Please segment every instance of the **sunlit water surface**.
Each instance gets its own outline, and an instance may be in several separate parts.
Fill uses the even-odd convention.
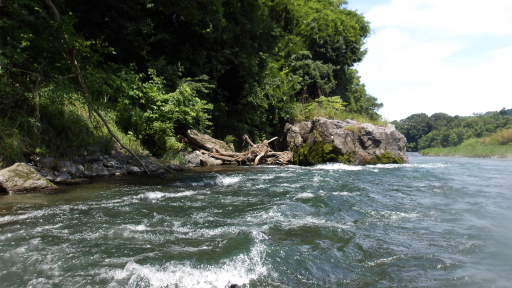
[[[410,164],[355,167],[338,164],[328,164],[311,167],[234,167],[172,174],[165,179],[125,178],[106,179],[90,185],[71,187],[57,193],[0,196],[0,287],[227,287],[234,282],[244,287],[512,287],[512,161],[499,159],[439,158],[423,157],[411,153]]]

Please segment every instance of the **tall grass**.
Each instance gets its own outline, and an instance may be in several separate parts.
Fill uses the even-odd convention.
[[[335,120],[343,120],[350,119],[362,123],[371,123],[375,125],[382,126],[387,125],[387,122],[379,119],[372,119],[364,115],[347,112],[343,106],[347,103],[343,103],[340,97],[320,97],[320,98],[310,103],[303,104],[299,103],[294,104],[290,114],[289,121],[293,123],[297,123],[305,121],[309,121],[316,117],[323,117]]]
[[[86,155],[93,144],[95,152],[108,153],[115,144],[113,139],[104,126],[94,115],[89,113],[86,105],[80,101],[78,96],[61,97],[62,102],[56,103],[53,95],[47,97],[43,94],[37,110],[37,115],[33,110],[27,109],[21,113],[19,112],[6,118],[0,119],[0,165],[9,166],[16,162],[23,161],[30,155],[47,156],[62,158],[70,158]],[[111,122],[111,127],[126,146],[138,153],[144,151],[143,147],[137,139],[131,135],[127,135],[115,127],[115,114],[104,111],[105,117]],[[36,105],[33,103],[27,103],[29,107]]]
[[[507,129],[483,138],[474,138],[466,140],[460,145],[455,147],[439,148],[430,148],[420,151],[421,155],[434,156],[448,156],[481,157],[511,158],[512,158],[512,129]]]

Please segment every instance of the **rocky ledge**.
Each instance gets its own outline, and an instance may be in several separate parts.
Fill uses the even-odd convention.
[[[395,129],[394,125],[378,126],[366,123],[361,123],[351,120],[332,120],[318,117],[310,121],[302,122],[294,125],[288,124],[285,127],[287,149],[294,152],[294,163],[301,165],[313,165],[328,162],[339,162],[352,165],[362,165],[384,163],[408,163],[408,159],[406,153],[406,140],[404,136]]]
[[[13,193],[21,193],[35,191],[43,191],[56,188],[55,184],[58,185],[72,185],[89,183],[92,178],[111,176],[136,175],[142,175],[146,174],[145,168],[151,176],[162,176],[170,171],[181,170],[185,169],[185,167],[174,165],[161,166],[154,158],[142,158],[143,165],[129,156],[119,155],[110,155],[79,157],[68,160],[60,160],[49,157],[33,157],[31,163],[17,163],[7,168],[0,171],[0,194]]]

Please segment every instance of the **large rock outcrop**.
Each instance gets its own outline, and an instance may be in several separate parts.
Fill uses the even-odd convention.
[[[35,170],[26,164],[24,163],[16,163],[16,164],[0,171],[0,193],[20,193],[32,191],[36,191],[54,188],[56,186],[42,176]]]
[[[211,136],[201,133],[200,133],[195,130],[188,130],[186,134],[188,140],[190,144],[199,148],[205,150],[209,152],[234,152],[234,149],[225,142],[211,137]]]
[[[408,159],[406,153],[406,140],[404,136],[395,129],[394,125],[390,124],[386,126],[378,126],[366,123],[362,124],[351,120],[338,121],[319,117],[310,121],[299,123],[294,125],[288,124],[285,127],[287,147],[289,151],[294,151],[294,159],[296,163],[304,165],[313,165],[323,161],[332,161],[341,162],[354,165],[361,165],[383,163],[407,163]]]

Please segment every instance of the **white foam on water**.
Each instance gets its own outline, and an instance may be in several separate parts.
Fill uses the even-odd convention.
[[[135,197],[140,199],[142,198],[151,199],[149,200],[154,200],[162,198],[167,196],[166,193],[156,191],[154,192],[146,192]]]
[[[393,212],[386,212],[385,214],[389,215],[391,219],[395,220],[396,219],[408,218],[413,219],[418,217],[420,215],[416,213],[411,213]]]
[[[239,255],[222,261],[217,265],[205,265],[193,266],[193,263],[172,261],[162,265],[142,265],[130,260],[123,269],[102,270],[102,278],[106,278],[111,280],[109,287],[180,287],[178,288],[217,287],[222,288],[234,283],[239,285],[248,284],[251,280],[268,274],[264,261],[265,260],[266,246],[260,241],[267,238],[262,232],[253,232],[252,235],[256,240],[254,245],[248,253]]]
[[[393,256],[388,258],[385,258],[373,261],[366,264],[368,266],[373,266],[381,264],[385,264],[393,262],[398,260],[402,258],[402,256],[398,255],[397,256]]]
[[[453,166],[445,163],[436,163],[416,164],[412,164],[409,163],[405,164],[378,164],[372,167],[388,169],[390,169],[414,167],[415,168],[441,168]],[[372,166],[365,166],[367,167],[371,167]]]
[[[151,230],[146,225],[142,224],[138,225],[125,225],[121,226],[128,229],[128,230],[137,231],[142,231]]]
[[[330,221],[309,215],[304,215],[304,213],[285,215],[274,207],[268,211],[263,212],[251,215],[248,215],[245,221],[248,223],[252,223],[262,225],[267,228],[274,225],[278,225],[285,229],[295,228],[303,226],[321,227],[330,228],[346,229],[350,226],[337,222]]]
[[[216,180],[215,182],[217,185],[224,186],[232,185],[242,180],[242,177],[240,176],[231,176],[219,175]]]
[[[135,198],[140,199],[148,199],[153,201],[168,198],[188,197],[197,194],[197,192],[193,191],[187,191],[176,193],[165,193],[157,191],[152,191],[150,192],[146,192],[137,196],[135,196]]]
[[[303,193],[301,193],[294,197],[294,199],[310,199],[315,197],[315,195],[311,193],[307,192]]]
[[[184,237],[188,239],[220,239],[228,237],[233,236],[240,232],[240,228],[235,226],[225,226],[227,227],[222,227],[211,229],[176,229],[174,230],[183,233],[178,237]]]
[[[254,177],[258,180],[267,180],[275,178],[275,175],[260,175],[262,176]]]
[[[176,198],[179,197],[187,197],[192,196],[198,193],[194,191],[186,191],[184,192],[168,194],[168,197]]]
[[[350,171],[361,170],[364,168],[361,166],[353,166],[340,163],[325,163],[327,164],[322,164],[314,166],[313,169],[332,170],[346,170]]]
[[[347,192],[332,192],[333,195],[349,196],[356,196],[361,194],[357,192],[354,193],[348,192]]]
[[[406,218],[413,219],[419,217],[420,215],[416,213],[405,213],[393,211],[367,211],[365,212],[377,218],[382,218],[386,219],[397,220]]]
[[[0,224],[2,224],[16,221],[25,220],[31,218],[39,218],[46,214],[46,210],[41,210],[37,211],[32,211],[27,213],[15,215],[9,215],[0,217]]]

